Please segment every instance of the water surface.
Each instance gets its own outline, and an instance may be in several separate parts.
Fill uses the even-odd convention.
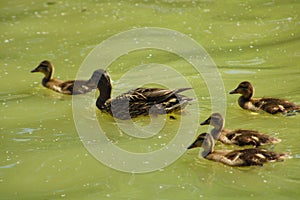
[[[1,1],[0,68],[0,136],[1,140],[0,159],[0,199],[194,199],[250,199],[257,198],[296,199],[299,195],[299,185],[300,181],[299,164],[300,147],[298,143],[300,120],[299,116],[284,117],[279,115],[253,114],[238,107],[237,102],[238,95],[227,95],[226,127],[231,129],[240,128],[259,130],[282,139],[281,143],[267,148],[278,151],[291,152],[293,158],[284,162],[267,164],[263,167],[233,168],[198,157],[199,150],[192,150],[187,152],[170,166],[155,172],[143,174],[133,174],[116,171],[100,163],[83,146],[75,128],[72,112],[72,97],[59,94],[46,89],[40,84],[43,74],[32,74],[28,73],[43,59],[51,60],[56,67],[55,76],[67,80],[75,77],[81,64],[90,51],[100,42],[117,33],[139,27],[159,27],[172,29],[186,34],[202,45],[208,52],[218,67],[227,93],[244,80],[249,80],[255,85],[257,97],[266,96],[285,98],[300,104],[300,89],[299,15],[300,5],[298,1],[232,1],[228,2],[220,1],[96,1],[92,2],[78,1],[17,1]],[[211,112],[210,96],[204,80],[186,61],[170,53],[152,49],[130,53],[121,57],[107,68],[117,89],[112,95],[126,91],[127,86],[117,80],[132,67],[147,63],[159,63],[171,66],[182,74],[192,85],[198,99],[200,115],[199,121],[206,119]],[[165,118],[167,124],[164,132],[148,141],[133,138],[114,129],[106,135],[118,146],[131,151],[146,152],[161,148],[173,138],[179,125],[179,120],[172,120]],[[97,119],[108,128],[114,126],[114,121],[108,116],[97,111]],[[237,147],[217,144],[216,148],[232,149]],[[147,118],[143,118],[136,123],[148,124]],[[93,101],[85,109],[95,109]],[[207,131],[207,127],[199,127],[199,133]],[[174,83],[174,89],[178,86],[175,78]],[[136,76],[137,80],[144,77]],[[181,117],[188,118],[188,114]]]

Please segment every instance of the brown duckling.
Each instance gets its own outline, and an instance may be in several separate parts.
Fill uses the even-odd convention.
[[[40,63],[36,68],[31,71],[32,73],[36,72],[40,72],[44,74],[45,76],[42,80],[42,85],[47,88],[51,89],[57,92],[64,94],[72,95],[77,94],[83,94],[92,91],[92,90],[97,88],[97,84],[101,74],[98,70],[95,70],[89,80],[72,80],[64,81],[53,78],[54,71],[54,67],[50,61],[45,60]]]
[[[195,142],[187,148],[190,149],[203,146],[204,150],[201,155],[206,159],[211,160],[225,164],[231,166],[249,166],[256,165],[261,166],[265,163],[269,162],[282,161],[285,159],[290,157],[288,153],[279,153],[260,148],[254,148],[239,150],[214,150],[214,139],[212,135],[207,133],[202,133],[204,134],[199,135]]]
[[[265,145],[279,143],[281,140],[277,138],[272,137],[266,134],[260,133],[258,131],[250,130],[236,129],[238,130],[229,130],[224,128],[225,121],[221,114],[219,113],[213,113],[210,117],[201,123],[200,125],[210,125],[214,127],[214,128],[211,133],[215,140],[219,140],[221,142],[225,144],[233,144],[241,146],[250,145],[257,147],[263,145]]]
[[[112,86],[110,77],[108,73],[104,70],[102,70],[102,75],[98,83],[98,87],[100,94],[96,102],[96,105],[100,110],[108,113],[114,117],[123,120],[137,117],[142,115],[157,114],[163,114],[170,113],[175,111],[179,111],[185,107],[192,99],[178,93],[191,89],[192,88],[183,88],[175,90],[171,90],[158,88],[139,88],[133,89],[127,92],[120,95],[113,99],[111,97]]]
[[[244,81],[239,84],[237,88],[231,91],[230,94],[235,94],[239,93],[243,96],[240,96],[238,100],[238,104],[244,109],[245,109],[256,112],[260,110],[266,111],[267,112],[271,114],[282,113],[286,113],[295,111],[300,112],[300,106],[286,100],[275,98],[270,98],[266,97],[260,98],[252,98],[254,94],[254,88],[250,82],[246,81]]]

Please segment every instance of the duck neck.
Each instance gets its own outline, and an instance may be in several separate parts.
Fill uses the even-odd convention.
[[[254,89],[252,88],[248,88],[248,91],[241,96],[240,98],[244,101],[251,101],[249,100],[253,97],[254,91]]]
[[[43,72],[45,76],[42,81],[43,83],[44,84],[45,84],[50,81],[53,77],[54,69],[53,67],[49,67],[48,66],[47,71]]]
[[[211,134],[207,134],[207,135],[204,141],[202,147],[203,145],[204,151],[202,153],[202,157],[206,158],[204,157],[206,157],[214,151],[214,139]]]
[[[218,139],[221,132],[222,131],[222,127],[214,127],[214,129],[212,129],[211,134],[216,141]]]
[[[248,93],[250,94],[245,94],[239,97],[238,102],[238,103],[240,107],[246,109],[250,109],[247,107],[247,103],[250,102],[253,95],[253,93]]]
[[[111,96],[112,86],[110,82],[110,78],[107,76],[102,75],[102,76],[99,81],[98,86],[99,92],[100,90],[100,94],[97,100],[97,105],[101,107],[104,105],[107,100],[111,98]]]
[[[107,100],[111,98],[111,88],[107,87],[101,87],[100,90],[100,94],[97,100],[97,104],[101,106],[103,106]]]
[[[217,140],[218,140],[219,137],[224,127],[224,119],[222,118],[220,119],[218,120],[220,121],[215,122],[213,125],[214,128],[211,130],[211,134],[214,139]]]
[[[206,157],[213,152],[213,148],[207,148],[209,149],[204,149],[204,152],[203,150],[201,154],[203,155],[201,156],[205,158]]]

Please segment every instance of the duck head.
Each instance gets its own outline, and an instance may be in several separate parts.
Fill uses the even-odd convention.
[[[214,145],[214,139],[211,134],[205,133],[201,133],[197,138],[187,149],[190,149],[199,147],[203,147],[204,151],[202,152],[202,156],[204,157],[211,153],[213,151]]]
[[[254,93],[254,88],[251,83],[247,81],[244,81],[240,83],[237,88],[231,91],[230,94],[240,94],[246,99],[251,99]]]
[[[207,133],[201,133],[196,139],[187,149],[190,149],[200,147],[202,146],[204,140],[205,140]]]
[[[225,121],[224,119],[220,113],[215,113],[211,114],[211,116],[201,123],[199,124],[202,125],[210,125],[214,127],[214,128],[211,132],[212,136],[217,140],[224,126]]]
[[[31,73],[40,72],[44,74],[46,78],[50,80],[52,77],[53,72],[54,74],[54,68],[51,62],[46,60],[45,60],[41,62],[35,69],[31,70]]]
[[[216,128],[223,128],[224,123],[224,119],[220,113],[214,113],[204,121],[201,123],[199,124],[202,125],[210,125]]]
[[[95,70],[92,75],[90,79],[89,78],[89,82],[91,82],[95,84],[97,86],[98,83],[102,75],[106,73],[106,74],[108,73],[104,71],[106,70],[100,69],[96,70]]]

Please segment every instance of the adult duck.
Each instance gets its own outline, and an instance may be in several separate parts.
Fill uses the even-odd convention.
[[[253,98],[254,92],[254,88],[251,83],[247,81],[244,81],[239,84],[237,88],[231,91],[230,94],[241,94],[241,95],[238,100],[238,105],[244,109],[245,109],[256,112],[260,110],[262,110],[271,114],[282,113],[286,113],[294,111],[300,112],[300,106],[286,100],[282,99],[265,97],[261,98]]]
[[[39,72],[43,73],[45,76],[42,80],[42,85],[47,88],[51,89],[57,92],[64,94],[72,95],[77,94],[83,94],[92,91],[92,90],[97,88],[97,84],[101,74],[98,70],[95,70],[89,80],[70,80],[66,81],[60,80],[53,78],[54,71],[54,67],[52,63],[50,61],[44,60],[37,67],[31,71],[32,73]]]
[[[252,130],[247,130],[241,129],[233,130],[225,129],[224,127],[225,121],[223,117],[220,113],[213,113],[210,117],[201,123],[200,125],[210,125],[214,127],[211,132],[211,133],[215,140],[219,140],[221,142],[225,144],[233,144],[241,146],[250,145],[257,147],[263,145],[273,144],[278,143],[282,140],[269,136],[269,135]]]
[[[188,90],[192,88],[181,88],[176,90],[172,90],[157,88],[139,88],[133,89],[127,92],[120,95],[113,99],[111,97],[112,86],[110,77],[108,73],[104,70],[102,70],[100,79],[97,86],[100,92],[100,94],[96,101],[96,105],[100,110],[108,113],[114,117],[120,119],[124,120],[140,116],[152,114],[164,114],[179,111],[185,107],[192,99],[178,93]]]
[[[206,159],[211,160],[225,164],[231,166],[250,166],[254,165],[261,166],[265,163],[269,162],[282,161],[285,159],[290,157],[288,153],[279,153],[260,148],[254,148],[238,150],[214,150],[214,139],[212,135],[207,133],[203,133],[197,138],[195,142],[187,148],[190,149],[197,147],[203,147],[204,151],[202,152],[202,156]]]

